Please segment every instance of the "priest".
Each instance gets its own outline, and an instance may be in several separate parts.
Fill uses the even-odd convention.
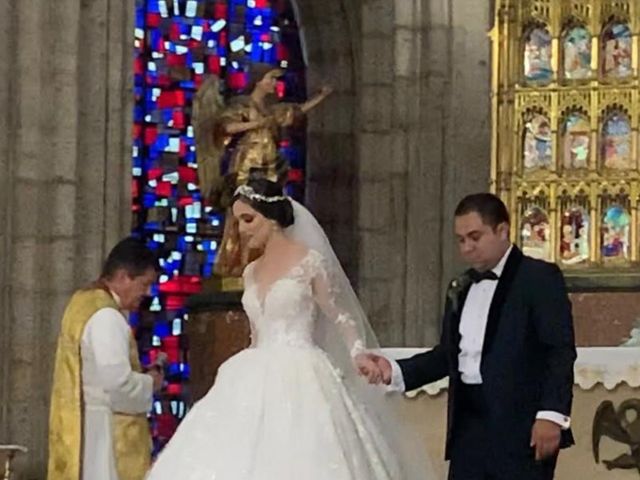
[[[157,277],[157,258],[139,239],[127,238],[118,243],[109,254],[99,279],[91,285],[76,292],[68,303],[62,320],[57,347],[52,390],[50,416],[48,480],[142,480],[150,462],[151,441],[149,427],[146,415],[152,406],[153,393],[161,388],[163,380],[161,368],[152,368],[142,372],[134,337],[123,312],[137,309]]]

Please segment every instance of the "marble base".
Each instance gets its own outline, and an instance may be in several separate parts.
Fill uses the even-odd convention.
[[[576,292],[570,294],[573,307],[574,324],[576,336],[576,344],[581,347],[600,346],[617,346],[624,342],[630,334],[634,322],[640,318],[640,292]]]

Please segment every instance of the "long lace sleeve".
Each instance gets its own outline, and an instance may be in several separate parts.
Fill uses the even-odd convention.
[[[347,309],[340,305],[340,295],[331,279],[331,276],[322,257],[318,254],[314,260],[312,283],[314,298],[318,306],[327,319],[334,322],[339,328],[352,357],[354,357],[365,350],[364,332],[361,332],[357,323]]]

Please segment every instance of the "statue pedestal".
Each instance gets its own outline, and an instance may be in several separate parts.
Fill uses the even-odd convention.
[[[218,369],[222,363],[235,354],[249,346],[250,342],[250,326],[241,304],[241,292],[223,292],[197,295],[190,297],[187,305],[189,312],[189,319],[186,329],[189,342],[190,383],[192,402],[198,401],[208,392],[215,380]]]

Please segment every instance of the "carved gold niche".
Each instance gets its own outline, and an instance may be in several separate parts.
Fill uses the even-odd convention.
[[[601,0],[503,0],[498,3],[491,37],[493,45],[492,111],[493,127],[492,150],[492,190],[506,202],[512,215],[512,239],[529,255],[558,263],[569,276],[598,277],[604,286],[621,278],[636,278],[640,247],[638,237],[638,202],[640,194],[640,171],[638,159],[638,123],[640,112],[638,65],[639,60],[640,0],[615,1]]]

